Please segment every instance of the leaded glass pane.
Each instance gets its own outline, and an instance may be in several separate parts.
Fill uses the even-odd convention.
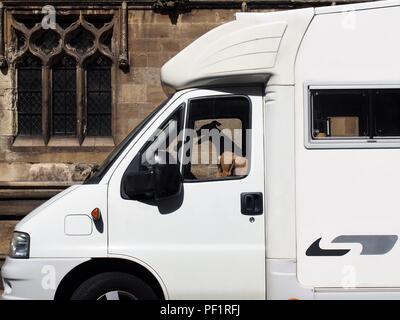
[[[110,60],[102,56],[98,55],[87,67],[87,134],[90,136],[111,136],[111,64]]]
[[[41,115],[42,111],[42,83],[41,79],[42,75],[41,66],[41,61],[32,55],[28,55],[17,65],[18,71],[17,75],[18,95],[18,133],[22,135],[40,135],[42,132],[42,119]]]
[[[53,66],[52,71],[52,131],[53,135],[76,135],[76,62],[72,57],[65,55]]]

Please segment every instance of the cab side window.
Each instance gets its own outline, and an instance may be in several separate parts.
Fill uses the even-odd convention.
[[[238,178],[244,177],[248,174],[250,166],[250,134],[251,124],[250,101],[245,97],[238,97],[232,96],[228,97],[218,97],[192,100],[189,104],[185,145],[183,173],[184,180],[188,182]]]
[[[179,110],[159,128],[150,140],[140,152],[141,158],[141,168],[145,170],[155,164],[178,164],[178,151],[180,143],[179,136],[180,132],[182,129],[182,116],[183,110]]]

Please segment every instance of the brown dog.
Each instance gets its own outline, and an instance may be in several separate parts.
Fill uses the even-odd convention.
[[[247,159],[244,157],[238,156],[232,152],[228,151],[224,151],[219,158],[219,166],[218,164],[219,172],[219,176],[223,177],[232,176],[239,176],[246,175],[247,173]]]

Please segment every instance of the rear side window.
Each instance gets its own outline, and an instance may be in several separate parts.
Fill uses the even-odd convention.
[[[400,89],[312,89],[310,92],[310,138],[315,141],[322,140],[350,140],[359,141],[372,139],[377,141],[389,138],[399,139],[400,135]]]
[[[312,92],[312,106],[313,120],[312,137],[315,139],[334,137],[368,137],[369,127],[369,112],[368,97],[367,93],[361,90],[320,90]]]
[[[374,121],[375,125],[374,130],[374,136],[379,137],[400,137],[400,89],[388,89],[386,90],[375,90],[374,93]]]

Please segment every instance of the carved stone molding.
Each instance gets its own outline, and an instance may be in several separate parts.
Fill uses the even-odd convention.
[[[7,60],[5,59],[4,50],[4,27],[4,8],[3,3],[0,2],[0,68],[4,68],[7,67]]]
[[[114,27],[115,18],[98,28],[86,20],[83,14],[80,14],[77,20],[63,29],[58,22],[55,29],[43,29],[41,23],[35,23],[32,28],[27,28],[25,24],[16,20],[14,17],[11,17],[11,24],[14,35],[14,51],[11,58],[13,63],[17,62],[24,55],[29,52],[41,59],[44,65],[49,65],[55,60],[64,52],[74,57],[79,65],[82,66],[88,58],[98,52],[108,57],[111,61],[115,62],[115,56],[105,41],[107,35],[111,33]]]
[[[128,48],[128,17],[127,6],[127,2],[123,1],[121,7],[121,30],[120,35],[121,33],[120,45],[119,66],[121,69],[125,69],[129,67]]]

